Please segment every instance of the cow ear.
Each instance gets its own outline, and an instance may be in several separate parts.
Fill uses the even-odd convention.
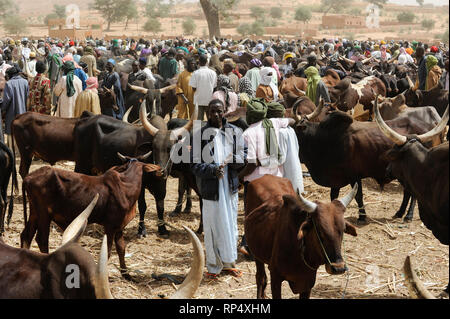
[[[353,225],[346,221],[345,222],[345,226],[344,233],[346,233],[356,237],[357,235],[356,229]]]
[[[298,240],[301,241],[303,240],[306,235],[306,234],[311,228],[311,226],[309,222],[308,221],[304,221],[301,225],[298,232],[297,237]]]

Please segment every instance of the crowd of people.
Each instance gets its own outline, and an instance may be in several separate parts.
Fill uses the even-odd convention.
[[[308,79],[305,95],[317,106],[322,99],[326,104],[331,102],[328,90],[321,79],[325,71],[342,58],[357,62],[373,59],[390,63],[415,65],[418,69],[416,87],[428,91],[440,83],[444,89],[449,90],[448,47],[444,44],[432,46],[414,41],[352,41],[344,39],[324,39],[320,41],[283,40],[238,42],[224,39],[220,41],[187,40],[153,41],[131,39],[106,41],[87,39],[83,41],[48,39],[30,41],[25,38],[18,41],[6,39],[0,43],[0,76],[1,108],[7,142],[11,145],[11,124],[16,116],[28,111],[66,118],[79,117],[84,111],[111,116],[120,120],[126,111],[121,76],[116,70],[120,56],[132,57],[131,70],[128,75],[128,84],[147,80],[154,83],[159,76],[163,81],[174,80],[178,102],[175,111],[178,118],[191,119],[196,105],[198,106],[198,120],[208,120],[207,125],[201,130],[214,130],[212,162],[207,164],[203,158],[193,162],[191,168],[197,179],[203,200],[203,216],[208,276],[213,279],[223,270],[237,277],[242,274],[236,267],[238,240],[237,216],[239,184],[244,184],[244,195],[248,183],[266,174],[289,178],[297,192],[303,193],[302,171],[298,156],[298,143],[293,128],[294,120],[286,117],[280,85],[284,78],[294,75]],[[228,139],[229,129],[238,131],[235,120],[230,123],[227,119],[241,108],[245,108],[245,131],[240,139]],[[102,110],[99,89],[114,91],[115,109]],[[254,54],[247,68],[241,68],[232,58],[220,59],[227,52],[239,57],[245,54]],[[107,57],[107,62],[102,71],[98,66],[99,57]],[[250,255],[243,236],[240,252]],[[340,78],[345,78],[345,71],[336,68]],[[322,66],[317,63],[326,58],[329,64]],[[238,156],[245,160],[237,161]]]

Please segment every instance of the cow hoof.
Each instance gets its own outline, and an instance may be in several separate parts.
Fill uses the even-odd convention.
[[[179,216],[179,215],[181,212],[181,208],[178,209],[178,208],[174,210],[169,214],[170,217],[174,217]]]
[[[190,214],[191,212],[191,208],[187,209],[186,207],[182,212],[182,214]]]
[[[404,223],[411,223],[412,222],[412,218],[408,218],[406,216],[403,220]]]
[[[401,212],[398,212],[392,217],[393,219],[402,218],[403,214]]]
[[[146,237],[147,234],[145,226],[144,226],[140,224],[138,230],[138,232],[137,237],[139,238]]]
[[[159,236],[166,239],[170,237],[169,236],[170,232],[166,229],[165,225],[161,226],[158,226],[158,232]]]
[[[367,219],[366,215],[362,215],[360,214],[357,220],[357,223],[360,224],[365,224],[367,223]]]

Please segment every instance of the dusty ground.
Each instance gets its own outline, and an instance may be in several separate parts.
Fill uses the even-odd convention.
[[[345,254],[349,269],[348,275],[331,276],[326,273],[323,265],[319,268],[316,284],[312,291],[311,298],[342,298],[344,292],[346,298],[408,298],[408,292],[403,282],[402,266],[406,255],[411,254],[415,256],[416,268],[419,276],[432,293],[438,296],[447,284],[449,277],[449,256],[448,247],[441,244],[433,236],[421,223],[416,209],[412,223],[405,224],[391,219],[401,203],[402,187],[396,182],[387,185],[382,193],[372,180],[364,180],[364,186],[366,210],[370,218],[368,224],[357,227],[358,237],[353,237],[348,235],[344,236]],[[152,274],[169,274],[180,277],[186,275],[190,267],[192,247],[188,236],[181,226],[185,225],[196,231],[199,221],[199,202],[195,199],[192,214],[171,218],[166,213],[166,219],[173,228],[169,228],[171,235],[169,239],[162,239],[157,236],[156,217],[156,207],[153,199],[148,192],[146,197],[149,208],[146,215],[147,237],[142,239],[137,238],[138,217],[134,218],[125,229],[125,238],[127,242],[126,261],[136,282],[132,283],[123,279],[118,270],[118,258],[114,248],[109,263],[109,275],[112,293],[117,298],[153,298],[159,295],[169,295],[174,292],[175,286],[169,280],[158,281],[152,278]],[[221,276],[218,282],[210,282],[203,280],[196,294],[196,298],[256,298],[255,264],[239,254],[237,265],[245,274],[239,279],[226,275]],[[7,243],[16,247],[20,246],[20,233],[23,229],[23,213],[21,196],[16,196],[13,219],[6,231],[5,239]],[[103,231],[100,226],[89,225],[80,243],[93,254],[96,260],[100,247]],[[329,192],[327,188],[317,186],[309,177],[304,180],[307,199],[329,201]],[[176,205],[177,189],[177,180],[170,178],[168,182],[168,192],[165,203],[167,212],[172,211]],[[61,233],[53,224],[50,236],[50,251],[54,250],[60,245]],[[357,209],[356,202],[351,202],[344,217],[355,225],[357,217]],[[243,234],[243,203],[241,198],[239,206],[238,222],[240,234]],[[284,281],[282,291],[284,299],[297,297],[290,291],[288,284]],[[73,164],[68,162],[63,165],[56,164],[66,169],[73,169]],[[31,171],[45,164],[40,162],[33,162]],[[38,247],[33,239],[32,249],[37,251]],[[269,281],[266,293],[271,296]],[[341,193],[348,191],[348,186]]]

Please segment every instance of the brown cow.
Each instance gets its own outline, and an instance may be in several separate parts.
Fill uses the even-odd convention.
[[[336,86],[337,84],[340,80],[340,78],[337,72],[331,69],[328,69],[325,73],[325,74],[321,79],[325,85],[329,88]]]
[[[63,160],[74,161],[75,159],[73,144],[74,140],[73,131],[76,124],[84,119],[80,118],[63,118],[55,117],[34,112],[26,112],[16,117],[12,123],[11,129],[13,138],[15,139],[20,155],[21,160],[19,172],[23,180],[28,174],[33,155],[52,165],[59,161]]]
[[[90,176],[47,166],[34,171],[25,178],[22,185],[24,204],[24,216],[25,228],[21,234],[21,247],[29,248],[32,240],[37,230],[36,240],[41,252],[48,253],[48,240],[51,220],[55,222],[60,228],[65,229],[77,215],[81,208],[86,206],[86,201],[96,193],[100,193],[100,198],[92,214],[89,219],[89,223],[96,223],[103,226],[108,239],[108,254],[110,254],[113,240],[115,241],[116,248],[124,277],[129,278],[126,272],[125,257],[125,244],[123,236],[123,230],[136,214],[136,202],[140,196],[143,170],[149,172],[161,170],[159,166],[151,164],[145,164],[134,159],[126,158],[119,154],[125,164],[113,167],[100,176]],[[26,194],[30,203],[30,218],[27,222],[26,209]],[[137,159],[144,161],[150,154],[146,154]]]
[[[84,211],[69,225],[64,233],[61,246],[51,254],[43,254],[24,249],[15,248],[5,244],[0,238],[0,299],[61,298],[112,298],[109,288],[107,266],[108,257],[107,252],[106,235],[103,240],[98,267],[90,254],[77,243],[82,235],[87,224],[87,220],[98,200],[98,193]],[[77,265],[79,275],[79,286],[74,288],[67,285],[69,277],[74,272],[67,269],[71,265]]]
[[[325,264],[326,271],[330,274],[343,274],[347,269],[341,255],[341,245],[344,232],[356,236],[356,228],[344,220],[344,213],[347,205],[355,196],[357,189],[356,184],[350,193],[340,200],[334,200],[330,203],[318,202],[310,202],[294,192],[291,182],[287,179],[270,175],[266,175],[249,183],[247,189],[245,215],[245,231],[248,245],[255,258],[256,268],[257,298],[266,298],[265,291],[267,280],[263,264],[269,264],[272,296],[275,300],[281,298],[281,285],[284,280],[288,280],[291,290],[295,293],[300,293],[299,298],[309,298],[311,290],[315,283],[318,266]]]
[[[281,83],[280,87],[280,91],[283,96],[286,94],[286,95],[290,93],[298,97],[299,96],[304,96],[306,91],[307,85],[307,81],[306,79],[301,77],[292,76],[288,78],[285,78]]]
[[[386,87],[382,81],[374,76],[369,76],[355,84],[354,84],[348,79],[341,80],[337,85],[329,89],[330,96],[333,103],[335,103],[336,108],[342,111],[346,112],[350,111],[352,116],[367,110],[368,112],[369,120],[372,116],[373,112],[373,105],[372,103],[375,99],[377,95],[386,96]]]

